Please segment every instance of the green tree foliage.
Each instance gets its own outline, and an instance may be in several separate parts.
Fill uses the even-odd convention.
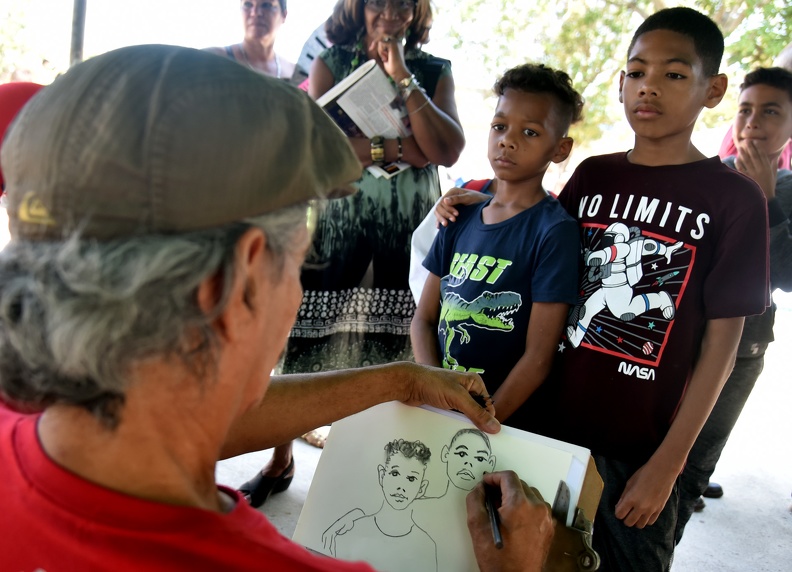
[[[533,3],[522,0],[436,0],[443,17],[460,23],[451,26],[449,33],[455,38],[455,47],[467,62],[481,61],[477,76],[494,78],[509,67],[528,60],[539,61],[568,72],[586,99],[585,120],[573,134],[578,140],[590,142],[600,138],[614,118],[620,116],[621,110],[616,98],[618,77],[626,59],[626,53],[632,33],[647,16],[669,6],[688,5],[710,16],[720,27],[726,38],[725,71],[734,84],[750,69],[759,65],[771,65],[773,58],[792,38],[792,4],[787,0],[703,0],[668,3],[662,0],[537,0]],[[727,105],[718,113],[709,113],[704,117],[708,124],[718,124],[733,115],[733,108]]]

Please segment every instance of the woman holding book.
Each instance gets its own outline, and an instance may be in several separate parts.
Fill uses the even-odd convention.
[[[411,233],[441,194],[437,165],[450,166],[456,162],[465,143],[456,108],[450,62],[424,52],[419,45],[427,40],[432,18],[430,0],[339,0],[324,27],[333,46],[314,59],[309,78],[309,92],[315,100],[366,62],[373,59],[386,74],[405,105],[412,135],[393,139],[349,137],[363,166],[401,162],[411,166],[391,177],[377,177],[366,169],[358,184],[361,191],[350,198],[328,203],[321,214],[312,253],[302,273],[303,301],[284,356],[283,373],[331,370],[412,359],[409,330],[415,307],[408,284]],[[291,456],[272,462],[265,473],[287,475],[294,469]],[[268,488],[276,487],[271,479],[264,480]]]
[[[437,165],[450,166],[456,162],[465,143],[456,108],[450,62],[423,52],[420,44],[426,40],[432,21],[431,0],[338,0],[325,28],[332,45],[315,59],[310,72],[309,93],[315,100],[371,59],[385,72],[406,109],[411,135],[399,138],[349,137],[360,161],[365,167],[401,162],[410,167],[389,178],[377,176],[367,169],[358,183],[361,192],[351,199],[328,205],[320,218],[311,261],[318,265],[303,268],[302,281],[305,292],[297,323],[293,329],[285,358],[286,371],[320,371],[413,358],[408,331],[415,307],[408,285],[410,235],[441,194]]]

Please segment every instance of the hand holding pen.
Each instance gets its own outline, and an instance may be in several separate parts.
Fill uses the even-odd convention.
[[[483,482],[478,484],[467,497],[468,526],[472,539],[478,565],[481,571],[540,572],[547,556],[553,536],[554,530],[550,509],[536,489],[530,488],[512,471],[503,471],[484,475]],[[487,488],[491,488],[490,497],[498,518],[493,519],[487,509]],[[499,539],[502,545],[501,549],[496,546]]]

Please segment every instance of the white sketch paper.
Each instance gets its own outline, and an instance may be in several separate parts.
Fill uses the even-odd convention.
[[[576,506],[588,458],[588,450],[505,426],[497,436],[480,433],[464,416],[427,408],[415,408],[394,402],[377,406],[334,424],[321,457],[294,534],[294,540],[318,552],[350,560],[365,560],[383,572],[419,571],[460,572],[477,570],[466,522],[465,498],[487,471],[513,469],[529,484],[537,488],[548,502],[552,502],[560,479],[570,486],[572,507]]]

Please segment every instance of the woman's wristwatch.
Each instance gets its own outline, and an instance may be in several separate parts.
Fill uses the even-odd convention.
[[[380,164],[384,162],[385,158],[384,138],[378,135],[371,138],[370,147],[371,158],[372,162],[376,164]]]
[[[412,75],[397,82],[397,86],[402,100],[406,102],[408,98],[413,91],[421,89],[420,85],[413,74]]]

